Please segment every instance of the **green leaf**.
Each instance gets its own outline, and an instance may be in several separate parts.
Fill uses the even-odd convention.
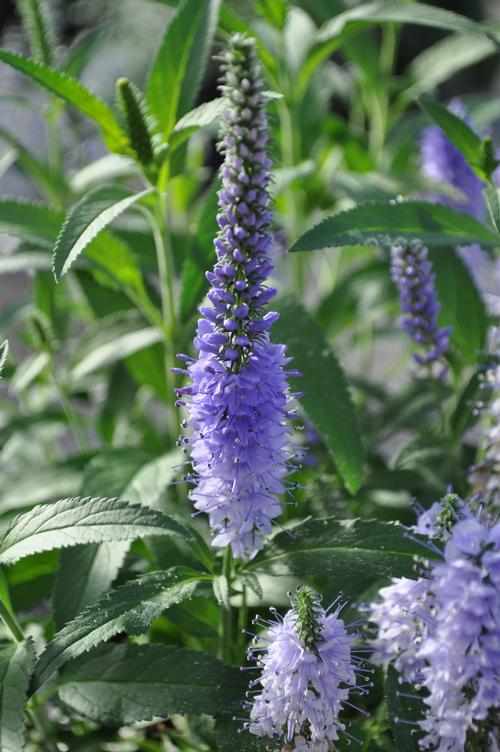
[[[443,326],[452,326],[451,342],[459,351],[464,361],[472,365],[476,363],[479,351],[484,347],[488,328],[488,317],[483,299],[474,282],[468,269],[459,257],[453,248],[430,249],[429,255],[436,278],[435,282],[438,296],[441,306],[439,317],[439,324]]]
[[[432,46],[425,49],[417,56],[413,60],[405,73],[410,80],[410,86],[404,93],[408,98],[412,98],[425,92],[430,91],[460,71],[468,68],[473,65],[498,52],[498,45],[490,39],[461,33],[449,35]],[[498,22],[490,25],[496,36],[500,33],[500,25]]]
[[[410,685],[400,683],[398,672],[390,665],[387,672],[384,690],[392,733],[398,749],[408,752],[418,752],[420,748],[418,741],[418,737],[415,733],[415,728],[412,723],[423,719],[423,702],[400,696],[400,692],[415,693],[415,688]]]
[[[9,511],[32,507],[33,505],[51,501],[55,498],[60,498],[78,493],[81,480],[81,467],[70,459],[70,461],[49,463],[36,467],[31,467],[28,474],[24,466],[19,474],[3,475],[0,484],[0,509],[3,514]]]
[[[250,570],[277,575],[294,575],[298,576],[317,575],[374,579],[380,577],[398,576],[415,577],[415,556],[421,556],[425,549],[406,538],[404,528],[398,524],[369,520],[339,520],[335,518],[308,519],[289,530],[283,531],[270,540],[267,546],[246,568]]]
[[[206,0],[202,3],[197,0],[183,0],[179,5],[174,17],[168,26],[161,46],[152,66],[149,77],[146,91],[149,108],[157,120],[163,137],[167,140],[174,128],[176,121],[190,109],[199,89],[212,43],[217,24],[219,0]]]
[[[313,45],[301,69],[295,92],[297,97],[301,97],[313,72],[317,66],[343,44],[353,33],[357,33],[373,24],[384,23],[405,23],[432,27],[449,31],[462,33],[497,43],[497,38],[494,32],[487,27],[455,13],[423,3],[416,2],[402,3],[397,0],[378,0],[359,5],[335,16],[325,23],[318,31],[314,39]]]
[[[479,412],[476,407],[479,400],[483,401],[488,399],[488,390],[485,395],[484,367],[477,369],[470,378],[459,397],[454,410],[450,418],[450,428],[455,441],[459,442],[465,431],[479,419]]]
[[[57,198],[67,190],[66,182],[64,176],[58,172],[52,171],[49,166],[32,155],[28,149],[12,134],[0,126],[0,139],[13,147],[16,153],[16,161],[20,167],[40,191],[45,193],[52,198]]]
[[[157,511],[115,499],[89,498],[69,498],[49,504],[37,506],[30,511],[14,518],[0,534],[0,564],[12,563],[19,559],[39,552],[81,544],[109,541],[132,540],[140,537],[176,534],[185,535],[183,529],[172,519]]]
[[[225,99],[221,97],[204,103],[185,114],[176,124],[173,130],[171,140],[171,147],[175,148],[199,129],[211,125],[219,120],[221,116],[227,107]]]
[[[136,636],[145,632],[153,620],[171,606],[191,597],[196,589],[197,577],[188,577],[181,568],[174,568],[168,571],[153,572],[142,575],[121,585],[113,591],[104,595],[95,603],[89,606],[55,635],[42,654],[35,668],[34,679],[35,687],[39,686],[64,664],[120,633]]]
[[[21,643],[5,646],[0,649],[0,749],[4,752],[22,752],[24,748],[25,726],[24,709],[26,696],[35,658],[32,640],[30,638]]]
[[[84,545],[62,549],[60,555],[60,564],[56,576],[53,596],[54,622],[57,629],[61,628],[87,605],[95,602],[102,594],[108,590],[120,571],[129,547],[129,542],[114,541],[113,543],[107,543]]]
[[[116,185],[108,185],[99,187],[87,194],[75,205],[66,218],[58,236],[54,250],[53,259],[53,267],[56,280],[60,279],[69,269],[74,262],[96,236],[113,221],[130,207],[151,193],[153,189],[147,189],[136,194],[132,194],[123,187]]]
[[[498,188],[494,185],[489,185],[484,189],[484,194],[489,215],[493,226],[498,233],[500,233],[500,200]]]
[[[127,138],[111,109],[77,80],[48,66],[7,50],[0,50],[0,60],[25,74],[82,112],[99,126],[105,143],[111,151],[122,152],[126,150]]]
[[[417,240],[428,246],[463,245],[476,243],[490,247],[500,245],[498,236],[469,215],[438,204],[410,201],[398,203],[370,202],[337,214],[321,222],[301,236],[290,249],[291,252],[311,251],[348,245],[389,246],[396,242]]]
[[[78,380],[102,368],[106,367],[154,344],[162,341],[163,335],[157,328],[144,326],[140,329],[123,333],[115,339],[105,340],[105,336],[110,333],[103,331],[99,332],[99,340],[93,350],[77,362],[71,373],[73,379]]]
[[[247,687],[246,677],[237,668],[229,667],[204,652],[192,651],[167,645],[106,645],[66,666],[60,677],[61,686],[59,692],[60,698],[75,711],[99,723],[115,726],[147,721],[156,718],[166,718],[175,713],[199,715],[200,711],[209,715],[219,716],[240,711],[242,698]]]
[[[484,180],[488,180],[488,175],[485,174],[482,168],[482,142],[480,137],[467,124],[464,120],[456,115],[446,107],[438,102],[429,97],[423,97],[418,101],[425,112],[426,112],[435,124],[439,126],[449,140],[458,150],[467,162],[478,174]]]
[[[338,470],[346,486],[351,493],[355,493],[359,488],[363,480],[363,450],[354,407],[349,393],[344,374],[333,351],[326,340],[320,328],[297,300],[290,295],[279,299],[275,306],[281,317],[274,326],[273,335],[276,340],[285,344],[289,355],[293,357],[293,364],[302,374],[299,387],[304,390],[304,395],[301,399],[301,404],[318,431],[325,441],[334,458]]]
[[[9,347],[7,339],[0,344],[0,376],[3,369],[5,365],[8,355]]]
[[[63,220],[63,213],[39,203],[4,197],[0,201],[0,231],[11,235],[53,241],[56,237]]]

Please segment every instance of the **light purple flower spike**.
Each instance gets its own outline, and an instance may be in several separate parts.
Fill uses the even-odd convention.
[[[195,343],[200,356],[187,367],[190,385],[179,390],[179,404],[188,406],[188,418],[183,427],[192,429],[192,436],[181,438],[181,443],[190,445],[193,475],[188,478],[196,484],[189,496],[198,511],[207,513],[214,534],[213,545],[219,547],[231,546],[235,557],[251,558],[262,548],[265,536],[270,533],[273,521],[281,512],[280,496],[290,487],[285,477],[292,471],[295,453],[290,441],[291,395],[286,378],[297,373],[286,369],[289,362],[283,346],[270,341],[270,329],[279,316],[276,312],[265,312],[265,306],[277,291],[265,284],[272,270],[270,255],[273,243],[268,189],[271,163],[266,153],[268,130],[262,79],[253,40],[235,34],[222,58],[224,77],[221,89],[228,105],[223,120],[220,148],[224,155],[218,217],[219,232],[214,242],[218,259],[213,271],[206,274],[211,286],[208,296],[211,306],[201,307]]]
[[[442,559],[429,562],[428,577],[417,580],[396,579],[391,586],[380,591],[383,600],[370,605],[371,620],[377,624],[378,635],[374,643],[374,660],[383,665],[392,662],[405,680],[416,684],[421,690],[425,713],[417,725],[423,733],[419,741],[421,748],[441,752],[464,752],[467,743],[475,739],[475,748],[488,750],[487,739],[493,740],[500,727],[500,523],[480,513],[475,513],[455,496],[449,494],[442,503],[421,516],[415,529],[420,532],[428,529],[433,540],[439,535],[446,540]],[[429,544],[438,556],[439,550],[432,540]]]
[[[261,686],[249,695],[256,695],[247,704],[250,709],[250,721],[245,724],[250,732],[259,736],[277,737],[302,752],[327,752],[335,747],[333,743],[345,730],[345,724],[338,718],[344,704],[350,705],[347,698],[357,685],[356,672],[361,669],[360,660],[354,656],[353,641],[339,615],[345,603],[335,602],[333,611],[329,613],[322,608],[319,597],[307,586],[300,590],[298,596],[292,598],[292,607],[283,618],[277,615],[274,621],[259,623],[266,628],[265,633],[256,637],[249,653],[261,669],[260,677],[250,684]]]

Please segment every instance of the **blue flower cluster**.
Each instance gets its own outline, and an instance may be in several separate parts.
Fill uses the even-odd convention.
[[[179,404],[186,405],[189,414],[184,426],[193,432],[180,441],[191,446],[194,488],[189,495],[196,509],[207,514],[214,534],[213,546],[224,547],[230,545],[236,557],[251,558],[262,548],[264,539],[271,531],[273,521],[281,512],[280,496],[288,489],[286,477],[292,470],[295,452],[290,441],[291,395],[286,378],[297,373],[286,369],[289,363],[284,346],[270,342],[269,330],[278,317],[276,312],[265,312],[265,306],[277,291],[266,283],[272,268],[272,240],[268,190],[270,161],[266,153],[268,130],[262,79],[253,41],[241,35],[235,35],[223,57],[224,80],[221,88],[228,105],[223,118],[221,149],[224,155],[218,217],[220,231],[215,241],[217,260],[214,270],[206,274],[211,286],[208,296],[211,305],[202,307],[195,343],[200,355],[194,362],[187,358],[190,384],[179,390]]]
[[[408,245],[393,246],[391,250],[391,274],[399,292],[400,305],[403,312],[402,325],[414,342],[420,346],[422,352],[414,354],[415,361],[422,365],[432,365],[439,362],[448,348],[451,327],[438,327],[438,315],[440,308],[434,284],[435,279],[429,259],[427,248],[416,242]],[[444,378],[447,368],[442,366],[439,374],[439,378]]]
[[[428,529],[434,519],[435,526],[430,537],[445,539],[443,560],[432,562],[427,577],[412,581],[401,578],[380,592],[382,600],[370,605],[371,619],[378,627],[378,636],[374,642],[375,660],[384,665],[392,661],[405,680],[412,682],[422,689],[425,714],[418,727],[424,732],[419,746],[442,752],[463,752],[466,743],[479,735],[494,735],[499,729],[500,711],[500,523],[471,512],[466,505],[451,504],[449,497],[429,511],[415,528],[418,533]]]

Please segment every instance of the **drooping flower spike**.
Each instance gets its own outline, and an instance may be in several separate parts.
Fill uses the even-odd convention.
[[[448,350],[451,327],[438,327],[438,316],[440,307],[434,283],[435,279],[427,249],[419,243],[414,242],[410,244],[393,246],[391,250],[391,275],[398,289],[401,308],[403,312],[402,325],[411,338],[420,347],[420,352],[413,354],[417,364],[432,366],[441,362],[439,376],[442,380],[446,374],[447,368],[442,362],[443,355]]]
[[[348,633],[340,614],[347,602],[341,595],[326,610],[322,607],[320,598],[312,588],[303,585],[291,599],[291,609],[281,618],[273,608],[274,619],[267,621],[257,619],[253,622],[264,628],[264,633],[256,636],[248,652],[249,659],[255,660],[261,671],[260,677],[251,682],[251,687],[261,686],[247,694],[251,698],[246,705],[250,710],[250,719],[244,726],[255,735],[279,739],[302,752],[329,752],[341,733],[350,736],[339,717],[343,706],[356,707],[348,700],[352,692],[364,694],[371,684],[365,680],[361,686],[357,682],[357,675],[370,675],[371,669],[366,669],[353,644],[354,637]]]
[[[265,312],[266,305],[277,292],[266,283],[272,269],[272,239],[268,187],[271,163],[266,152],[268,131],[263,83],[253,40],[235,34],[222,58],[223,80],[221,90],[227,102],[227,109],[223,117],[220,149],[224,155],[218,217],[219,231],[214,243],[218,260],[213,271],[206,274],[211,286],[208,296],[211,306],[201,307],[195,343],[200,355],[186,367],[191,384],[179,390],[179,404],[186,405],[189,414],[184,426],[193,432],[180,441],[190,446],[195,488],[189,493],[196,509],[207,514],[214,534],[213,545],[220,547],[231,545],[235,557],[251,558],[258,552],[275,519],[281,512],[280,496],[291,487],[285,478],[292,470],[295,453],[290,441],[291,395],[286,378],[297,373],[286,369],[290,361],[283,346],[271,342],[269,331],[279,315],[274,311]]]
[[[416,725],[423,733],[419,741],[421,748],[444,752],[463,752],[470,741],[472,749],[488,749],[488,740],[494,738],[500,727],[500,523],[485,515],[480,508],[474,515],[469,507],[450,495],[424,520],[420,519],[416,528],[420,533],[436,522],[430,537],[446,540],[442,560],[432,561],[427,577],[413,581],[404,579],[394,580],[392,586],[381,591],[382,601],[371,605],[371,618],[378,626],[374,660],[384,665],[393,662],[403,678],[416,684],[422,691],[425,715]]]

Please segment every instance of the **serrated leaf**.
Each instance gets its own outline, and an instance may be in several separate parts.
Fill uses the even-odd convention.
[[[30,511],[14,518],[0,534],[0,564],[12,563],[21,558],[43,551],[86,543],[123,540],[133,540],[140,537],[175,534],[186,535],[182,527],[172,519],[157,511],[115,499],[89,498],[76,497],[62,500],[49,504],[36,506]]]
[[[334,459],[339,472],[346,486],[351,493],[355,493],[359,488],[363,479],[363,450],[355,411],[344,374],[333,351],[326,340],[320,328],[297,300],[290,296],[279,298],[275,306],[280,314],[280,318],[273,327],[273,337],[287,346],[287,354],[293,357],[293,364],[302,374],[299,383],[300,389],[304,391],[301,404],[325,442]]]
[[[435,284],[441,307],[439,318],[440,325],[454,327],[451,336],[451,342],[459,351],[464,361],[472,365],[477,362],[478,353],[482,350],[485,344],[488,328],[488,317],[484,301],[475,284],[468,269],[453,248],[429,249],[429,255],[436,278]]]
[[[177,120],[189,110],[199,90],[217,24],[219,0],[206,0],[202,3],[197,0],[183,0],[179,5],[174,17],[167,27],[163,41],[152,66],[147,85],[146,94],[149,107],[158,122],[160,131],[165,139],[169,138]]]
[[[104,595],[95,603],[89,606],[55,635],[54,639],[50,642],[36,664],[34,675],[34,688],[39,686],[64,664],[120,633],[136,636],[146,631],[152,621],[171,606],[191,597],[196,589],[197,580],[195,576],[188,578],[183,570],[175,568],[169,571],[151,572],[140,576],[121,585],[113,591]]]
[[[266,548],[247,566],[247,570],[277,575],[293,575],[297,576],[318,575],[341,577],[357,577],[371,579],[388,576],[415,577],[415,556],[421,556],[424,548],[406,538],[404,528],[398,524],[382,522],[375,520],[339,520],[335,518],[308,519],[289,530],[281,532],[271,539]]]
[[[136,194],[132,194],[123,187],[116,185],[108,185],[99,187],[87,194],[75,205],[66,218],[58,236],[54,249],[53,258],[53,268],[56,281],[60,279],[69,269],[74,262],[96,236],[121,214],[133,205],[151,193],[153,189],[147,189]]]
[[[476,243],[492,248],[499,244],[499,237],[468,214],[458,212],[444,205],[409,201],[398,203],[370,202],[337,214],[324,220],[303,234],[290,248],[290,252],[309,251],[351,245],[379,245],[389,247],[396,242],[417,240],[428,246],[466,245]]]
[[[482,161],[482,152],[481,139],[471,127],[461,118],[456,115],[445,106],[429,97],[422,97],[419,102],[423,110],[428,114],[431,119],[444,133],[448,139],[458,150],[462,155],[466,161],[482,179],[487,180],[488,176],[484,174],[481,163]]]
[[[10,235],[53,241],[60,229],[63,218],[63,213],[40,203],[12,198],[2,197],[0,201],[0,231]]]
[[[59,694],[61,699],[75,711],[99,723],[115,726],[167,717],[175,713],[199,715],[200,711],[209,715],[218,716],[238,712],[248,683],[239,669],[227,666],[210,655],[167,645],[106,645],[66,666],[61,673]]]
[[[25,700],[32,671],[34,666],[35,656],[32,640],[30,638],[21,643],[5,646],[0,649],[0,749],[4,752],[20,752],[24,751],[25,722]]]
[[[495,32],[487,27],[451,11],[420,2],[402,3],[397,0],[378,0],[374,2],[364,3],[338,14],[325,23],[315,35],[312,47],[301,69],[295,92],[298,97],[302,95],[313,72],[319,64],[343,44],[353,33],[357,33],[373,24],[386,23],[402,23],[426,26],[453,32],[459,32],[496,43]]]
[[[18,10],[21,16],[24,29],[30,41],[31,52],[34,58],[41,62],[50,65],[54,64],[53,57],[54,51],[58,43],[53,24],[50,6],[49,8],[44,0],[16,0]]]
[[[52,68],[16,53],[5,50],[0,50],[0,60],[25,74],[79,110],[97,124],[101,130],[104,141],[110,150],[120,152],[125,151],[127,144],[127,138],[111,109],[76,79]]]

